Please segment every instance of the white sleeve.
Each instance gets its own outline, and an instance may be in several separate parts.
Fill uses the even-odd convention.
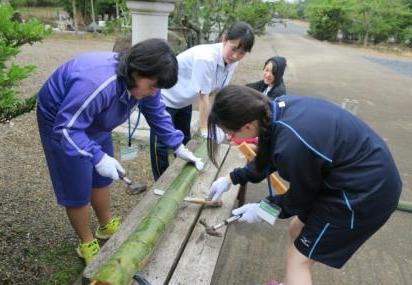
[[[193,89],[197,92],[204,94],[208,94],[212,91],[213,87],[214,77],[212,76],[216,76],[216,69],[217,65],[212,61],[201,58],[202,59],[195,59],[193,64],[191,80],[193,85]]]

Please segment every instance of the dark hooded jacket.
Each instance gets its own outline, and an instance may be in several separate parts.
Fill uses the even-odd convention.
[[[286,94],[286,88],[283,79],[284,72],[286,67],[286,62],[287,64],[286,58],[278,56],[277,56],[270,58],[270,63],[271,61],[274,66],[274,70],[276,70],[275,77],[275,81],[273,86],[269,92],[266,95],[272,99]],[[261,80],[256,82],[246,84],[246,86],[250,87],[258,91],[263,92],[264,92],[268,85],[263,82],[265,81]]]
[[[230,173],[231,181],[235,184],[244,185],[248,182],[257,183],[266,178],[267,174],[277,170],[280,177],[289,182],[289,188],[286,194],[273,196],[271,201],[283,209],[280,218],[297,215],[303,220],[310,216],[320,222],[331,223],[338,226],[357,228],[382,222],[387,219],[397,207],[402,187],[400,176],[389,149],[383,139],[361,120],[338,106],[320,99],[307,96],[303,97],[286,95],[275,99],[272,104],[272,121],[270,153],[271,157],[267,172],[259,174],[256,172],[255,159],[245,167],[236,169]]]

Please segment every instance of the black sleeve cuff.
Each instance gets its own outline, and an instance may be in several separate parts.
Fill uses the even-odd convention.
[[[294,211],[289,211],[283,204],[283,199],[281,195],[276,195],[274,196],[267,196],[266,199],[270,203],[274,204],[280,207],[281,208],[281,212],[278,217],[281,219],[287,219],[297,214],[291,213]]]

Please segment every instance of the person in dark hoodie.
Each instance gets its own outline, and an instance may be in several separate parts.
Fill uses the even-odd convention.
[[[245,86],[228,85],[217,93],[208,118],[208,151],[210,159],[215,165],[218,146],[215,142],[216,126],[220,127],[225,133],[241,138],[260,137],[256,158],[245,167],[234,169],[229,175],[218,178],[211,186],[209,196],[213,200],[217,200],[235,184],[258,183],[275,171],[290,184],[288,191],[282,195],[273,195],[272,188],[268,187],[269,196],[259,203],[250,203],[232,211],[232,215],[241,215],[239,221],[253,223],[268,219],[268,215],[276,219],[273,208],[280,210],[279,218],[293,217],[289,226],[289,237],[285,281],[286,285],[312,285],[311,270],[314,263],[318,262],[334,268],[341,268],[359,248],[365,242],[387,221],[398,205],[402,184],[396,165],[384,140],[364,122],[349,112],[334,104],[318,98],[284,95],[272,100],[258,92]],[[280,284],[274,281],[269,284]]]
[[[283,76],[287,63],[286,58],[279,56],[275,56],[265,61],[263,72],[263,80],[252,83],[245,84],[250,87],[262,93],[272,99],[286,94],[286,89],[285,85],[283,81]],[[258,138],[253,138],[243,139],[237,138],[232,136],[230,139],[231,143],[239,145],[243,142],[250,144],[258,145]]]
[[[262,93],[272,99],[286,94],[286,88],[283,79],[284,72],[287,64],[286,58],[279,56],[275,56],[265,61],[263,72],[264,70],[263,76],[263,80],[258,81],[253,83],[246,84],[246,86],[250,87]]]

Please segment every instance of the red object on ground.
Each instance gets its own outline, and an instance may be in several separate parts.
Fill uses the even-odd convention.
[[[247,143],[252,144],[256,144],[257,146],[258,142],[258,137],[246,139],[240,139],[235,137],[231,137],[230,140],[233,143],[239,145],[244,142]]]

